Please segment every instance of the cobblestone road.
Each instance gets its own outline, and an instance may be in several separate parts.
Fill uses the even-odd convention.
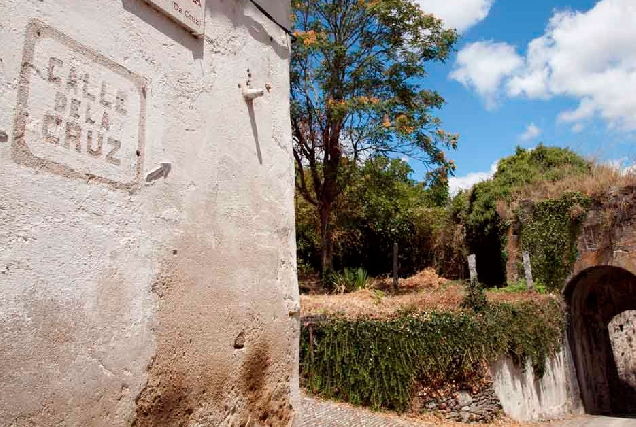
[[[302,427],[434,427],[433,425],[415,420],[409,420],[403,419],[398,416],[372,412],[364,409],[351,407],[347,405],[330,402],[320,401],[303,395],[302,401],[303,407],[303,418]]]
[[[393,415],[378,413],[344,404],[318,400],[306,396],[302,396],[303,416],[301,427],[435,427],[435,425],[421,421],[403,418]],[[555,421],[551,423],[543,423],[531,424],[532,426],[559,427],[636,427],[636,419],[629,419],[602,417],[585,417],[566,421]],[[519,427],[519,423],[514,426]]]

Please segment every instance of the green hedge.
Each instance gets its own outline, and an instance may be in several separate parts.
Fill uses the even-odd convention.
[[[479,374],[483,361],[493,361],[506,354],[521,366],[527,358],[531,361],[537,375],[542,376],[545,369],[546,358],[558,352],[563,334],[564,316],[561,302],[555,299],[540,303],[491,304],[485,311],[436,312],[405,316],[390,320],[349,320],[337,318],[303,327],[301,343],[301,374],[308,389],[316,394],[378,409],[385,408],[405,412],[410,406],[412,390],[415,383],[432,384],[455,381],[460,382]]]

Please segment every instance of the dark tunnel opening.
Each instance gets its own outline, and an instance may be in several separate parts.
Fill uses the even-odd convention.
[[[568,307],[568,338],[570,342],[584,406],[587,413],[597,415],[636,415],[636,371],[635,366],[636,354],[633,349],[636,345],[636,276],[622,268],[607,266],[589,268],[576,276],[566,287],[565,296]]]

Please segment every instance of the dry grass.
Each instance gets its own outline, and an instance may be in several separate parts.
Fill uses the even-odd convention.
[[[427,268],[408,278],[399,280],[399,287],[398,292],[412,292],[420,290],[432,289],[435,290],[448,284],[449,280],[439,276],[433,268]],[[384,278],[382,279],[376,279],[373,285],[373,288],[383,290],[392,290],[393,282],[392,278]]]
[[[565,192],[578,192],[597,199],[603,199],[605,195],[610,194],[622,188],[636,186],[636,170],[625,171],[621,171],[620,167],[595,162],[590,174],[584,175],[576,175],[570,176],[558,181],[546,181],[529,185],[522,187],[516,191],[513,197],[516,200],[531,200],[538,201],[561,197]]]
[[[463,297],[463,287],[460,283],[452,282],[440,277],[431,269],[427,269],[409,278],[400,280],[398,291],[390,294],[378,289],[388,289],[391,283],[390,279],[377,280],[375,289],[366,289],[347,294],[317,295],[301,295],[301,310],[302,316],[336,315],[352,319],[362,318],[383,319],[393,318],[405,312],[417,313],[436,310],[458,310]],[[487,292],[489,301],[496,302],[510,302],[524,300],[543,300],[551,297],[530,292],[518,293],[501,293]]]
[[[404,311],[426,311],[432,308],[443,309],[456,309],[461,301],[461,294],[457,286],[449,286],[445,292],[434,291],[424,291],[408,294],[401,294],[384,296],[378,291],[365,289],[350,294],[327,295],[301,295],[301,311],[303,316],[330,315],[341,315],[351,319],[365,317],[380,319],[385,319],[393,317]]]

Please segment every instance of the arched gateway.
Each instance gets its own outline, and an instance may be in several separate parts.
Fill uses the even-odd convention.
[[[604,265],[586,268],[571,279],[563,291],[568,308],[568,337],[580,387],[581,395],[586,412],[592,414],[636,414],[636,346],[636,310],[636,289],[636,275],[624,268]]]

